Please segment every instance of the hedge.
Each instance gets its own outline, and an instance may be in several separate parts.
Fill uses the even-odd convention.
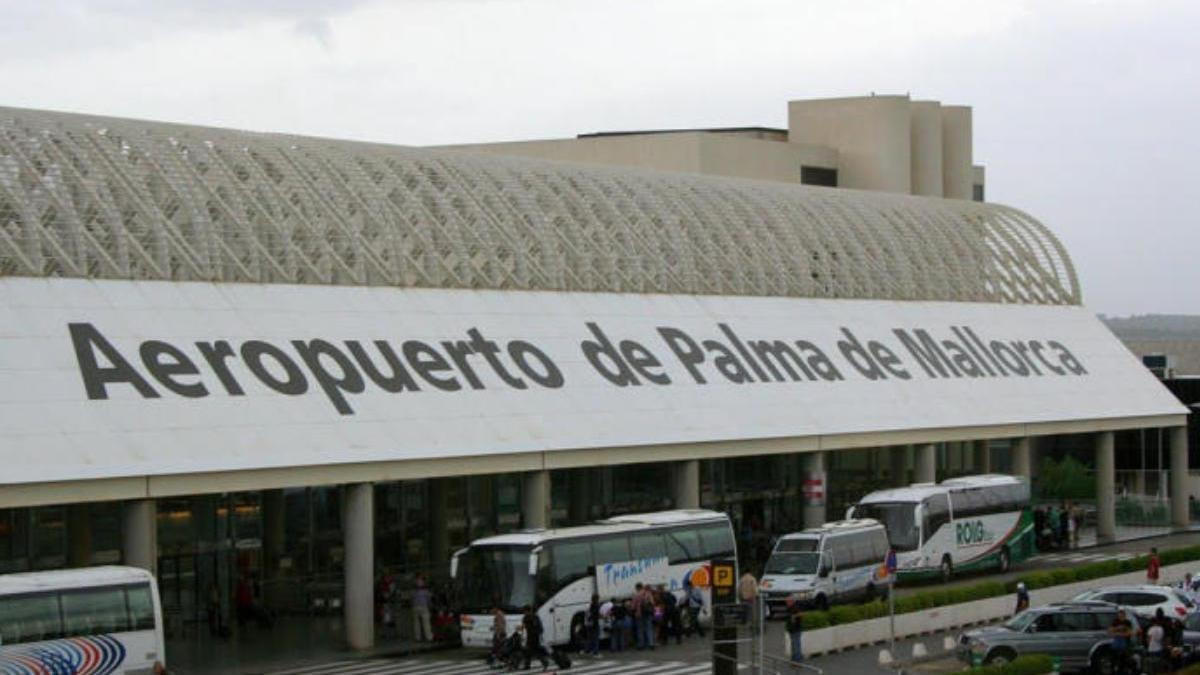
[[[1035,654],[1019,656],[1011,662],[1004,665],[987,666],[969,671],[972,675],[1043,675],[1054,672],[1054,661],[1049,655]]]
[[[1069,568],[1032,572],[1010,582],[986,581],[973,585],[948,589],[937,589],[897,598],[895,602],[896,614],[903,614],[948,605],[970,602],[1014,593],[1018,582],[1024,582],[1029,590],[1044,588],[1143,570],[1147,568],[1147,557],[1143,556],[1123,561],[1105,561]],[[868,603],[856,605],[838,605],[827,611],[811,611],[804,614],[804,629],[810,630],[888,616],[887,603],[878,599]],[[1159,555],[1162,566],[1191,561],[1200,560],[1200,545],[1162,551]]]

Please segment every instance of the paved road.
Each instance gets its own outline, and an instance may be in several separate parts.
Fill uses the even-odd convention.
[[[491,672],[476,651],[460,649],[426,656],[389,659],[332,660],[307,666],[273,671],[271,675],[478,675]],[[711,673],[709,647],[706,641],[693,639],[681,645],[660,646],[656,651],[632,651],[616,654],[606,654],[599,660],[577,656],[569,672],[590,675],[695,675]],[[1147,553],[1151,546],[1171,548],[1200,544],[1200,531],[1082,549],[1039,554],[1004,575],[980,573],[955,579],[949,586],[966,586],[985,580],[1011,580],[1031,571],[1073,566],[1106,560],[1123,560]],[[903,663],[911,659],[914,646],[919,643],[935,659],[907,668],[907,672],[932,674],[954,672],[961,669],[961,664],[945,654],[945,638],[957,635],[958,630],[946,633],[898,641],[895,657]],[[882,673],[895,671],[878,665],[879,646],[813,658],[808,663],[828,673]],[[769,622],[762,642],[768,655],[784,658],[784,634],[782,621]],[[901,596],[941,585],[935,582],[898,589]],[[742,654],[744,660],[751,649],[743,643]]]

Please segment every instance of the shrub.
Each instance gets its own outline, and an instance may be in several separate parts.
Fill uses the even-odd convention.
[[[895,602],[895,614],[904,614],[947,605],[964,603],[1002,596],[1015,592],[1016,582],[984,581],[977,584],[949,589],[932,589],[897,598]],[[1063,568],[1029,573],[1019,579],[1031,590],[1143,570],[1147,567],[1147,557],[1140,557],[1132,560],[1099,562],[1074,568]],[[887,616],[887,603],[881,599],[860,605],[838,605],[827,612],[813,611],[804,613],[804,628],[810,630]],[[1200,545],[1163,551],[1160,556],[1163,566],[1194,560],[1200,561]],[[1002,671],[1006,673],[1044,672],[1045,671]]]

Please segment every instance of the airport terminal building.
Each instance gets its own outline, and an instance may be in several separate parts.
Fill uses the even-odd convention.
[[[609,157],[561,156],[552,161],[494,147],[423,149],[27,110],[0,109],[0,572],[122,561],[157,571],[165,607],[184,625],[202,622],[214,588],[226,613],[236,578],[253,573],[278,609],[340,608],[349,645],[364,648],[374,641],[372,587],[378,571],[444,573],[450,552],[479,536],[639,510],[705,506],[730,512],[747,547],[765,535],[825,521],[871,488],[995,469],[1031,476],[1037,442],[1067,440],[1094,453],[1100,538],[1115,536],[1114,484],[1122,434],[1151,430],[1166,434],[1173,523],[1188,524],[1186,411],[1087,309],[1068,253],[1046,227],[1017,209],[982,202],[982,170],[971,164],[969,113],[963,151],[961,115],[898,96],[791,105],[789,139],[700,130],[648,142],[725,148],[729,162],[663,167],[629,158],[639,143],[623,134],[560,143]],[[755,148],[769,148],[779,175],[745,175]],[[790,154],[837,173],[836,188],[803,184],[830,179]]]

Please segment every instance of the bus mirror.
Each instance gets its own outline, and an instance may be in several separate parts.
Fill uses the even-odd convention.
[[[465,553],[468,549],[461,549],[455,552],[452,557],[450,563],[450,578],[456,580],[459,561],[460,556]]]
[[[847,508],[845,515],[845,519],[850,520],[854,518],[854,513],[855,509],[853,505]]]

